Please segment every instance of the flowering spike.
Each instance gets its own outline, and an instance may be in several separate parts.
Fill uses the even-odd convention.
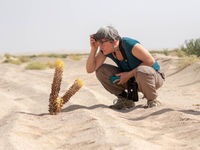
[[[58,107],[59,107],[57,101],[58,95],[60,90],[61,80],[62,82],[62,77],[64,66],[64,62],[61,60],[57,60],[55,64],[55,70],[54,77],[51,90],[49,101],[49,111],[51,115],[57,114],[58,110],[59,112]]]
[[[71,97],[83,86],[83,81],[79,79],[77,79],[69,89],[64,95],[62,98],[63,99],[63,103],[62,103],[61,107],[67,102],[68,102]]]
[[[64,62],[61,60],[57,60],[55,64],[56,68],[62,68],[63,70],[64,66]]]

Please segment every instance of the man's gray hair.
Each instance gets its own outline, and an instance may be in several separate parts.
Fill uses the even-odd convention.
[[[112,42],[115,40],[117,40],[121,39],[120,34],[119,36],[118,32],[114,27],[110,26],[104,26],[100,28],[93,36],[96,41],[101,41],[102,39],[106,39]]]

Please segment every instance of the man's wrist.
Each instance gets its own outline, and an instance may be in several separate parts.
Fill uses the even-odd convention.
[[[135,69],[134,69],[129,72],[129,76],[130,78],[134,76],[135,72]]]
[[[96,56],[96,52],[91,50],[90,55],[95,57]]]
[[[91,51],[96,52],[97,52],[98,48],[91,48]]]

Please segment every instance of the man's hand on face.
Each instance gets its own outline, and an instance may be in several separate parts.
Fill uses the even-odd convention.
[[[93,35],[90,35],[90,42],[91,50],[93,51],[97,51],[99,46],[99,42],[96,41],[93,37]]]

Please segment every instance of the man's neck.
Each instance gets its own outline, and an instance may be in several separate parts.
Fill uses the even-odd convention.
[[[113,52],[118,52],[119,50],[119,41],[117,41],[116,46],[116,48],[113,43]]]

